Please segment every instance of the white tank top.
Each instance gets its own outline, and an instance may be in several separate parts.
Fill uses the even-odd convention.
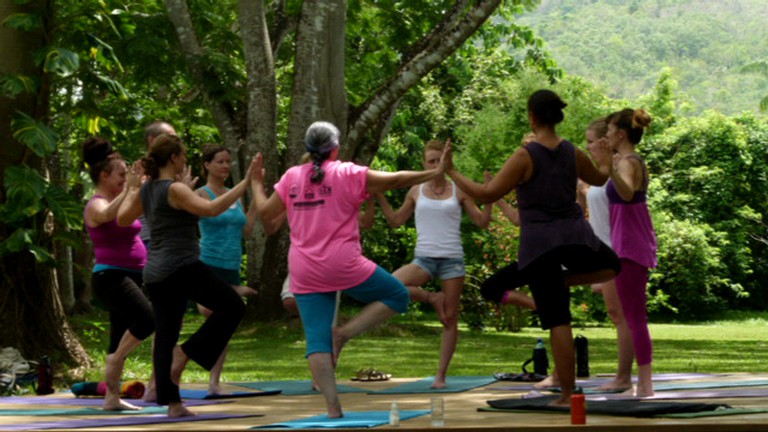
[[[463,252],[460,229],[462,210],[457,197],[455,184],[451,182],[452,190],[452,197],[442,200],[437,200],[426,197],[423,192],[424,183],[420,186],[415,208],[415,221],[417,233],[417,243],[414,256],[437,258],[463,258]]]
[[[589,222],[594,232],[601,241],[612,248],[610,236],[610,218],[608,196],[607,197],[605,186],[592,186],[588,189],[587,196],[587,203],[589,211]]]

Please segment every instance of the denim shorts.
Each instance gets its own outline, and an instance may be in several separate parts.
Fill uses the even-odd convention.
[[[444,280],[462,277],[466,276],[465,263],[463,258],[443,258],[421,257],[416,256],[412,262],[414,264],[421,268],[433,278],[437,278]]]

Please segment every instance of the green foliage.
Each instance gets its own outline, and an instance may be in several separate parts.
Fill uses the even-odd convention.
[[[44,59],[43,70],[48,73],[53,73],[61,77],[67,77],[73,74],[79,67],[79,56],[75,53],[66,49],[53,47],[49,49],[45,55]]]
[[[580,76],[603,89],[611,97],[633,100],[649,92],[657,78],[657,72],[668,66],[692,103],[685,106],[697,113],[711,108],[730,115],[747,110],[756,111],[760,100],[768,93],[768,76],[758,75],[746,80],[739,71],[742,66],[768,57],[768,29],[764,22],[765,3],[761,0],[742,0],[731,2],[714,2],[694,0],[654,1],[640,1],[634,2],[607,0],[582,1],[578,0],[549,0],[536,10],[520,15],[518,22],[529,26],[548,43],[545,47],[568,74]]]
[[[37,120],[22,112],[17,111],[11,122],[11,128],[13,131],[13,137],[33,151],[40,157],[45,157],[50,155],[56,150],[56,145],[59,140],[58,134],[51,129],[43,122]]]
[[[38,13],[17,13],[8,15],[0,24],[6,27],[22,31],[32,31],[38,29],[44,24],[41,15]]]
[[[4,75],[0,75],[0,95],[3,95],[8,98],[14,98],[23,93],[32,93],[37,90],[38,84],[31,77],[20,75]]]

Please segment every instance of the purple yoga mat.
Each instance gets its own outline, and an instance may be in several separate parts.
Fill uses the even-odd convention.
[[[681,380],[685,380],[725,376],[726,374],[689,373],[688,373],[666,373],[662,374],[653,374],[653,382],[659,382]],[[613,378],[598,378],[596,379],[577,380],[576,384],[584,388],[597,387],[611,382]],[[534,389],[533,384],[525,383],[525,385],[520,385],[500,387],[489,387],[488,390],[512,391],[547,390],[545,389]],[[636,377],[633,377],[633,382],[636,382]]]
[[[9,397],[0,397],[0,405],[4,404],[21,405],[57,405],[99,407],[104,405],[104,398],[77,398],[73,396],[65,397],[29,396],[30,397],[20,396],[13,396]],[[185,406],[194,406],[207,405],[232,402],[230,400],[184,400]],[[123,399],[127,402],[140,407],[157,406],[155,402],[149,403],[139,399]]]
[[[731,388],[729,389],[701,390],[693,391],[664,391],[656,392],[655,396],[644,398],[629,396],[623,396],[620,394],[598,394],[585,396],[587,400],[659,400],[682,399],[710,399],[758,397],[768,397],[768,388]]]
[[[197,421],[216,420],[253,417],[262,416],[262,414],[239,414],[217,413],[202,413],[195,416],[176,418],[170,418],[165,415],[157,415],[143,416],[135,415],[113,418],[98,418],[78,419],[44,422],[36,422],[0,425],[0,430],[4,431],[25,430],[54,429],[66,429],[99,427],[122,426],[150,424],[165,423],[173,423]]]

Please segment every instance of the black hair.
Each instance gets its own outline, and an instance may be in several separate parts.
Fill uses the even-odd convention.
[[[112,144],[104,138],[95,136],[87,139],[83,144],[83,160],[87,166],[90,178],[97,186],[101,172],[111,173],[114,166],[112,162],[116,160],[123,160],[122,156],[114,151]]]
[[[528,98],[528,110],[533,116],[536,122],[543,126],[554,126],[563,121],[564,117],[563,110],[567,105],[554,91],[543,89],[535,92]]]

